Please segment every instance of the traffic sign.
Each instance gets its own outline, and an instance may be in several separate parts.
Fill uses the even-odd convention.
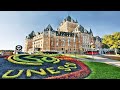
[[[17,51],[21,51],[22,50],[22,46],[21,45],[17,45],[16,48]]]

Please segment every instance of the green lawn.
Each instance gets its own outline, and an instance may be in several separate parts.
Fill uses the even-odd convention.
[[[90,75],[86,78],[84,79],[120,79],[120,68],[110,65],[103,63],[95,62],[91,62],[83,61],[83,63],[85,63],[91,70],[92,71]]]

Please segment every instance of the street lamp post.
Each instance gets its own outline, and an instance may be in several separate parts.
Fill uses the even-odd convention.
[[[75,58],[76,56],[76,48],[75,37],[75,32],[74,34],[74,40],[75,50],[74,48],[75,54]]]
[[[74,32],[74,39],[75,51],[75,58],[76,56],[76,34]]]
[[[92,46],[93,48],[93,43],[91,43],[92,55],[93,60],[94,59],[93,54],[93,50]]]

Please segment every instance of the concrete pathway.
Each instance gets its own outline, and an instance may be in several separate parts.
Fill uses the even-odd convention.
[[[80,59],[78,60],[84,61],[84,60],[92,62],[100,62],[112,65],[119,67],[120,67],[120,61],[110,59],[101,57],[100,55],[93,56],[93,57],[90,55],[83,55],[88,57],[91,58],[95,58],[93,59]]]
[[[120,57],[120,55],[110,55],[108,54],[103,56],[111,56]]]

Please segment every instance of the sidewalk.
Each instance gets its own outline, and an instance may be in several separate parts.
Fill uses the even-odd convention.
[[[111,55],[107,54],[109,55],[103,55],[106,56],[111,56],[120,57],[120,55]]]
[[[101,57],[102,56],[93,56],[94,59],[93,60],[87,59],[83,59],[80,61],[88,60],[86,61],[96,62],[100,62],[112,65],[119,67],[120,67],[120,61],[110,59]],[[90,55],[84,55],[90,58],[92,58],[92,56]]]

